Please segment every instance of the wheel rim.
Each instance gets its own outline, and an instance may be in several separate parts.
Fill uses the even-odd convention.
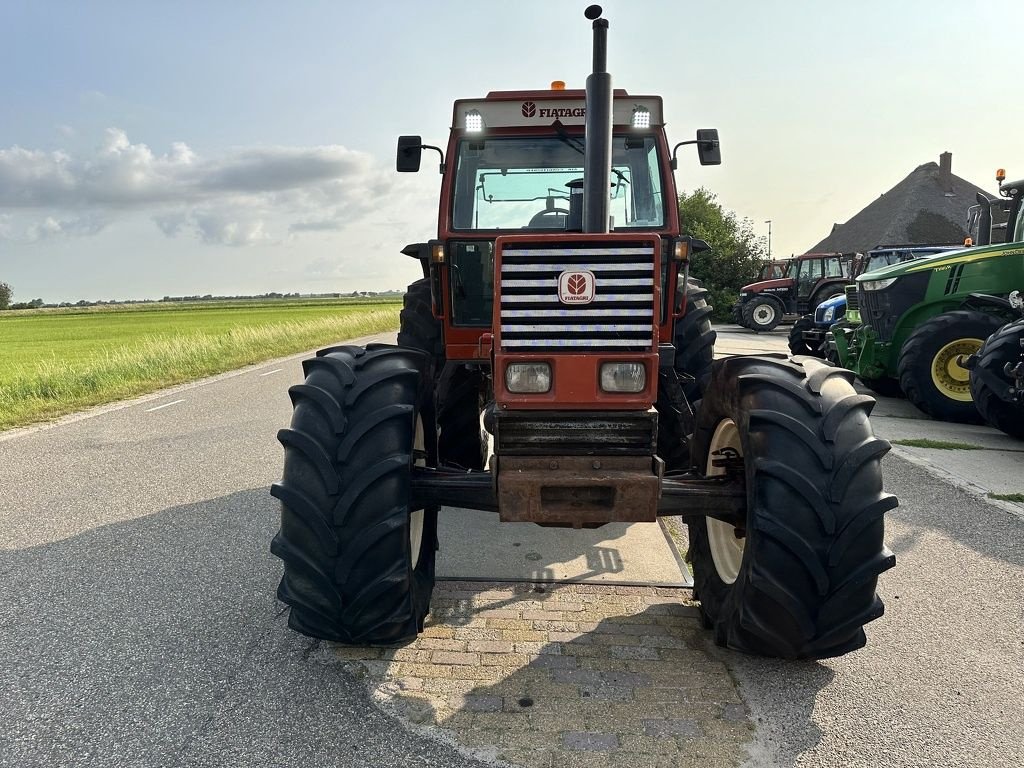
[[[728,523],[708,517],[706,521],[710,551],[719,577],[725,584],[732,584],[737,580],[745,549],[745,538],[737,538],[736,533],[737,529]],[[724,419],[718,425],[712,438],[705,472],[708,477],[726,474],[726,468],[713,466],[712,461],[718,451],[730,448],[742,457],[742,447],[738,428],[732,419]]]
[[[752,316],[755,322],[759,325],[769,325],[775,318],[776,313],[774,308],[768,304],[761,304],[754,309]]]
[[[947,398],[960,402],[972,402],[969,370],[959,365],[958,360],[965,359],[979,350],[984,340],[973,338],[956,339],[942,347],[933,358],[931,369],[932,381],[938,391]]]
[[[422,542],[424,526],[424,517],[425,513],[423,509],[419,509],[410,512],[408,529],[409,530],[411,566],[414,570],[418,564]],[[413,452],[415,466],[426,466],[425,434],[422,419],[418,414],[416,418]]]

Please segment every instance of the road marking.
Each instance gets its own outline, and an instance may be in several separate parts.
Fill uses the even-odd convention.
[[[184,399],[181,399],[163,404],[146,410],[145,412],[152,412],[181,403],[186,401]]]
[[[271,375],[278,372],[280,372],[284,369],[277,369],[263,373],[259,374],[257,374],[261,377],[263,377]]]

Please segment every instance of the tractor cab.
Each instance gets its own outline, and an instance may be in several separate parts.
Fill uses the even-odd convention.
[[[490,92],[484,98],[456,100],[446,150],[442,155],[438,239],[407,247],[404,252],[419,258],[433,285],[432,298],[435,316],[443,320],[448,359],[481,360],[489,357],[496,296],[508,303],[496,335],[517,333],[511,327],[531,313],[535,322],[566,304],[564,296],[520,289],[537,288],[553,269],[556,279],[574,265],[573,248],[556,251],[561,257],[541,266],[536,250],[521,264],[513,254],[500,267],[496,258],[499,237],[503,245],[550,251],[588,242],[596,232],[604,245],[618,241],[634,249],[645,248],[654,256],[605,264],[599,272],[584,269],[581,275],[596,274],[594,288],[604,288],[591,301],[574,300],[576,309],[562,316],[562,326],[578,317],[582,324],[634,310],[636,321],[645,316],[656,320],[662,338],[672,337],[672,312],[666,300],[676,292],[678,268],[693,249],[706,246],[680,235],[673,170],[675,152],[666,139],[661,97],[608,89],[609,105],[599,107],[608,124],[587,128],[587,90],[566,90],[559,80],[549,90]],[[419,170],[421,149],[442,150],[423,144],[419,136],[399,137],[397,163],[400,173]],[[576,329],[562,327],[563,335],[550,339],[564,351],[601,348],[600,337],[576,338]],[[697,147],[702,164],[720,163],[716,130],[698,130]],[[601,165],[587,174],[587,147],[608,138],[609,151],[596,152]],[[593,334],[626,333],[620,326],[607,322],[594,324]],[[654,316],[649,305],[655,291],[661,300]],[[594,261],[593,254],[582,254],[581,268]],[[642,332],[650,342],[651,329]],[[590,287],[579,295],[591,296]]]

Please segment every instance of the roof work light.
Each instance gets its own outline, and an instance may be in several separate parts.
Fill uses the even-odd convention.
[[[468,132],[479,132],[483,130],[483,119],[481,114],[478,110],[474,109],[466,112],[465,119],[465,130]]]

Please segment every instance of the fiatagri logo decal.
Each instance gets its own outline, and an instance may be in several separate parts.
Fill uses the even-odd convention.
[[[560,274],[558,282],[558,297],[560,302],[564,304],[586,304],[593,301],[596,291],[596,279],[591,271],[566,271]]]
[[[584,107],[570,108],[549,108],[543,107],[538,109],[535,103],[531,101],[527,101],[522,104],[521,111],[522,115],[527,118],[538,117],[540,118],[585,117],[586,111]]]

